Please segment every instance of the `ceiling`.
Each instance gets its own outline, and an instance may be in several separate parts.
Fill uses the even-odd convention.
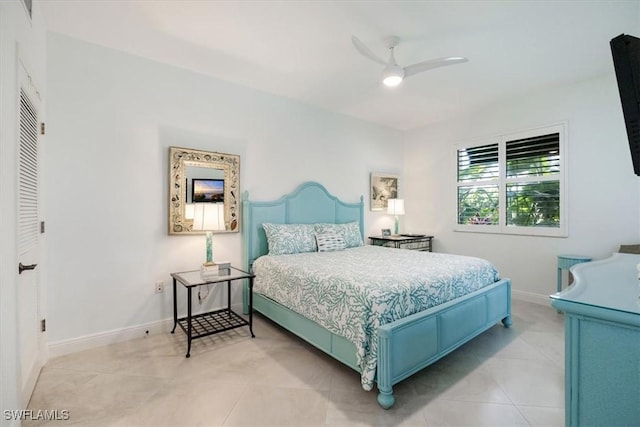
[[[608,40],[622,33],[640,35],[640,0],[614,1],[507,1],[317,1],[95,0],[49,0],[40,2],[49,30],[186,69],[400,130],[417,128],[504,101],[613,72]],[[380,77],[383,66],[360,55],[351,44],[351,35],[356,35],[373,51],[385,59],[387,55],[383,40],[392,34],[402,39],[396,50],[396,61],[404,66],[428,59],[446,56],[464,56],[470,58],[468,63],[435,69],[409,77],[397,88],[382,87]]]

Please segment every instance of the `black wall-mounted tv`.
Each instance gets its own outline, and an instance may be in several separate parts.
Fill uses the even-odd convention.
[[[640,176],[640,38],[623,34],[614,38],[610,42],[614,65],[621,101],[635,175]]]

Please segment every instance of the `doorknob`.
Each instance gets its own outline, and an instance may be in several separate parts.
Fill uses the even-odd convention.
[[[23,271],[28,270],[32,270],[36,268],[37,264],[25,265],[23,265],[20,261],[18,271],[19,269],[19,274],[22,274]]]

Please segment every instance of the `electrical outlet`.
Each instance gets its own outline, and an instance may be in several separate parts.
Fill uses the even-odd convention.
[[[155,287],[155,293],[163,293],[164,291],[164,282],[160,281],[156,281],[155,284],[154,289]]]

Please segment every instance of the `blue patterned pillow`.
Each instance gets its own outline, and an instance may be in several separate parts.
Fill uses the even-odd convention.
[[[325,233],[320,233],[316,234],[316,238],[318,250],[318,252],[328,252],[342,250],[346,249],[346,244],[341,234],[327,232]]]
[[[267,238],[269,249],[269,254],[274,255],[291,254],[307,252],[317,252],[317,247],[315,235],[315,230],[313,224],[276,224],[264,223],[263,225]]]
[[[364,245],[358,222],[352,222],[340,224],[323,223],[315,225],[315,231],[318,233],[324,233],[328,232],[342,235],[347,248],[360,246]]]

